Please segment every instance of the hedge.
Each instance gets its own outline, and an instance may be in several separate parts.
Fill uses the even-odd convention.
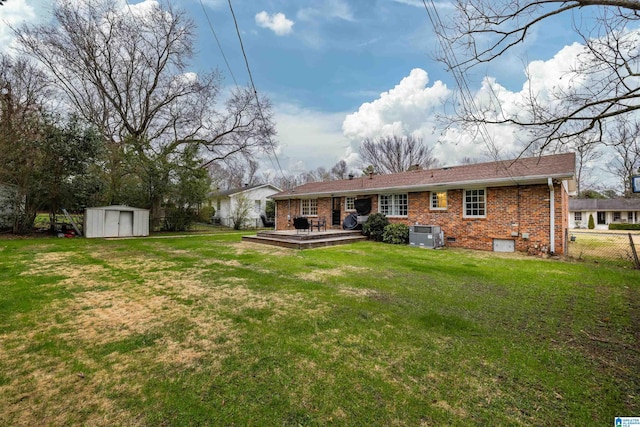
[[[640,230],[640,224],[634,224],[616,223],[612,223],[610,224],[609,225],[609,230]]]

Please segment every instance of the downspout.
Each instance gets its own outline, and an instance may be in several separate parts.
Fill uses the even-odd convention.
[[[548,177],[548,185],[550,192],[550,242],[549,249],[551,254],[555,254],[555,192],[552,178]]]

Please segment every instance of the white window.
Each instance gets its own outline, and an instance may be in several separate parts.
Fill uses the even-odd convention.
[[[260,213],[262,210],[262,205],[261,200],[255,200],[255,207],[254,205],[255,212]]]
[[[582,221],[582,212],[575,212],[574,215],[574,221]]]
[[[384,194],[379,196],[379,212],[384,214],[387,216],[407,216],[408,212],[408,194]]]
[[[463,207],[463,216],[473,218],[482,218],[486,217],[486,189],[476,189],[474,190],[464,190]]]
[[[431,197],[430,208],[433,210],[446,210],[447,206],[447,194],[446,190],[441,192],[431,192]]]
[[[613,221],[615,221],[619,222],[621,219],[621,212],[613,212]]]
[[[345,210],[350,211],[351,209],[351,211],[355,210],[355,197],[345,197]]]
[[[301,200],[301,215],[304,216],[316,216],[317,214],[317,199],[303,199],[305,200]]]

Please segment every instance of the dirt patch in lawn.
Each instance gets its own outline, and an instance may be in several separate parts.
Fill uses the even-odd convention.
[[[303,280],[325,282],[332,278],[344,276],[350,273],[359,272],[363,272],[368,271],[366,268],[346,265],[341,267],[326,269],[322,269],[318,268],[311,271],[297,274],[297,277]]]

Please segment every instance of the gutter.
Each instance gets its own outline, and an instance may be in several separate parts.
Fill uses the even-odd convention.
[[[550,243],[549,247],[550,251],[550,254],[555,254],[555,192],[553,184],[553,180],[550,176],[547,183],[549,188],[550,194]]]

